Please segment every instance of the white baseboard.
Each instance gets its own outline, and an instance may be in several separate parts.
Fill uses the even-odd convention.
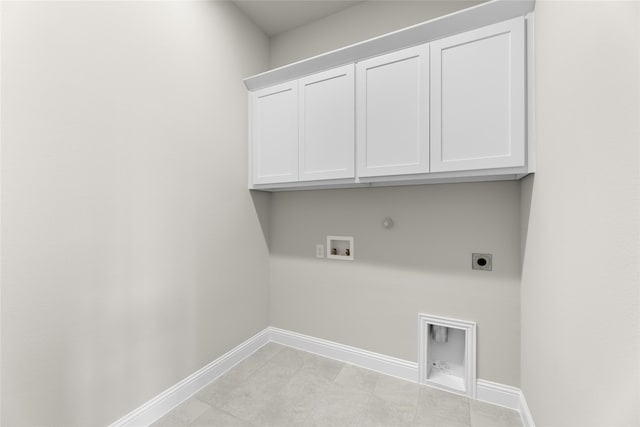
[[[520,396],[520,403],[519,410],[522,421],[524,427],[535,427],[535,424],[533,418],[526,401],[523,393],[521,391]]]
[[[269,342],[273,342],[344,362],[413,382],[418,383],[418,363],[408,361],[353,347],[273,327],[268,327],[209,364],[189,376],[110,425],[112,427],[148,426],[156,421],[230,369]],[[477,399],[490,403],[519,411],[525,427],[535,427],[522,392],[517,388],[479,379],[477,383]]]
[[[270,327],[270,337],[273,342],[292,347],[305,351],[361,367],[406,380],[414,382],[418,382],[418,364],[404,360],[345,345],[326,340],[276,328]]]
[[[269,332],[268,327],[199,370],[179,382],[128,414],[111,424],[110,427],[148,426],[156,421],[230,369],[269,342]]]
[[[370,370],[418,383],[418,363],[408,361],[337,343],[273,327],[269,327],[270,341],[365,368]],[[523,419],[524,427],[535,427],[522,393],[518,388],[485,380],[479,379],[476,382],[476,399],[518,411]]]
[[[478,400],[505,407],[510,409],[519,410],[520,406],[520,398],[521,392],[518,388],[480,379],[477,379],[477,400]]]
[[[514,387],[479,379],[477,382],[477,399],[483,401],[518,411],[521,417],[522,421],[524,427],[536,427],[526,402],[524,395],[520,389]]]

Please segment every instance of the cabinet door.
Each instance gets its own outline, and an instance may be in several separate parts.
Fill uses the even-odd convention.
[[[259,90],[250,94],[251,120],[250,139],[252,184],[262,184],[292,182],[298,180],[298,90],[297,81],[295,81]]]
[[[424,173],[429,172],[429,136],[428,132],[429,106],[429,45],[420,45],[357,63],[357,85],[356,96],[357,102],[357,174],[361,177],[367,177]]]
[[[518,18],[436,41],[431,44],[431,172],[455,171],[525,166],[525,57],[524,18]]]
[[[300,141],[299,162],[299,176],[301,181],[308,181],[326,179],[353,178],[355,169],[354,160],[355,145],[354,64],[315,74],[299,81],[300,99],[300,108],[299,137]]]

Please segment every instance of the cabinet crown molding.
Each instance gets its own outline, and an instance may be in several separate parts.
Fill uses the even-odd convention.
[[[248,90],[253,91],[280,83],[303,77],[311,74],[411,46],[426,43],[455,34],[460,33],[513,18],[524,16],[535,10],[535,0],[492,0],[485,3],[462,10],[358,43],[296,62],[246,78],[244,82]]]

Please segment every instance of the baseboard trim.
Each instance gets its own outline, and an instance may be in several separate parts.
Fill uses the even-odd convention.
[[[269,342],[269,332],[268,327],[207,365],[190,375],[128,414],[111,424],[110,427],[148,426],[156,421],[230,369]]]
[[[108,427],[148,426],[191,397],[204,387],[269,342],[276,343],[365,368],[412,382],[418,383],[418,363],[408,361],[314,337],[273,327],[268,327],[204,367],[195,372],[131,412],[113,423]],[[524,427],[535,427],[532,417],[521,390],[517,388],[485,380],[478,379],[476,383],[476,398],[482,401],[516,410],[520,413]]]
[[[477,400],[478,400],[515,410],[519,410],[520,406],[520,400],[521,392],[518,388],[502,384],[480,379],[477,379]]]
[[[480,379],[477,382],[477,399],[492,404],[501,406],[518,411],[524,427],[536,427],[524,396],[523,392],[518,388]]]
[[[354,365],[406,380],[418,383],[418,363],[412,362],[349,346],[318,338],[270,326],[270,341]],[[515,387],[480,379],[476,383],[476,399],[492,404],[508,408],[519,412],[523,421],[524,427],[535,427],[534,423],[521,390]]]
[[[524,427],[536,427],[531,413],[523,393],[521,391],[520,395],[520,399],[519,411]]]
[[[418,364],[404,360],[318,338],[313,337],[294,332],[273,327],[269,327],[271,341],[284,345],[354,365],[413,382],[418,382]]]

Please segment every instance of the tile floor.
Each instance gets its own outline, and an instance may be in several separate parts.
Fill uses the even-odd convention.
[[[376,426],[394,427],[410,426],[441,427],[522,427],[520,418],[517,412],[426,387],[273,343],[269,343],[154,424],[152,426],[219,426],[223,427],[242,426],[250,427],[275,426]]]

